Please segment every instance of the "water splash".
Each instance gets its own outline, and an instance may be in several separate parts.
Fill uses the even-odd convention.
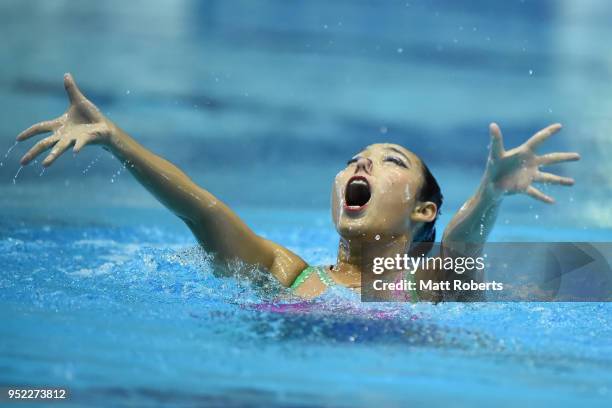
[[[102,155],[103,154],[100,154],[95,158],[83,169],[82,174],[85,175],[86,175],[93,166],[98,162]]]
[[[8,157],[11,152],[18,144],[17,140],[7,151],[4,156],[6,158]]]
[[[45,173],[46,169],[47,168],[41,165],[40,167],[40,171],[38,175],[40,177]],[[38,164],[38,160],[34,160],[33,163],[34,164]]]
[[[121,166],[112,176],[110,180],[111,183],[114,183],[121,174],[124,169],[125,171],[127,163],[126,162],[122,162]]]
[[[20,173],[24,167],[25,166],[20,166],[13,178],[13,184],[15,185],[17,181],[17,179]]]
[[[4,158],[6,159],[14,148],[18,145],[18,144],[17,140],[12,146],[11,145],[5,154],[4,153]],[[3,167],[4,164],[1,160],[0,163],[0,167]]]

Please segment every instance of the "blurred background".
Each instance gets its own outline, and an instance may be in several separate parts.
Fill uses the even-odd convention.
[[[178,165],[202,185],[235,208],[261,209],[270,221],[288,222],[279,210],[315,212],[322,226],[332,228],[326,216],[332,179],[350,157],[367,144],[383,141],[400,143],[422,156],[438,179],[446,196],[443,224],[477,187],[486,161],[489,123],[496,120],[502,128],[507,149],[516,145],[547,124],[562,122],[565,129],[542,147],[543,151],[579,150],[583,161],[559,166],[553,171],[577,178],[575,189],[545,188],[559,202],[553,209],[523,196],[506,199],[500,225],[534,226],[533,239],[541,227],[572,228],[578,241],[611,236],[606,230],[612,226],[612,161],[612,54],[610,50],[612,7],[606,0],[566,1],[513,0],[504,2],[435,0],[387,1],[362,0],[310,1],[267,0],[263,1],[172,0],[118,1],[4,0],[0,5],[0,33],[3,44],[0,53],[0,207],[4,216],[24,220],[51,218],[105,222],[125,221],[155,214],[157,223],[180,225],[103,150],[90,147],[73,159],[69,153],[41,175],[40,163],[19,171],[18,160],[34,141],[21,144],[5,155],[19,132],[35,122],[59,116],[68,105],[61,78],[64,72],[72,72],[84,93],[112,119],[144,145]]]
[[[290,248],[314,266],[335,262],[338,239],[329,216],[329,198],[333,178],[349,158],[371,142],[399,142],[422,157],[438,179],[445,196],[441,228],[478,186],[489,150],[488,124],[500,123],[507,148],[513,148],[550,123],[562,122],[565,128],[542,146],[542,151],[579,151],[583,158],[548,170],[577,180],[574,188],[544,188],[558,203],[551,207],[527,197],[507,197],[491,239],[511,241],[612,241],[612,2],[605,0],[468,0],[306,0],[135,0],[129,1],[1,0],[0,13],[0,384],[64,385],[80,397],[80,406],[297,406],[482,406],[609,406],[612,380],[611,303],[390,304],[362,304],[352,291],[335,287],[311,313],[266,313],[252,307],[268,304],[268,291],[277,296],[276,286],[254,288],[241,277],[219,279],[184,225],[158,203],[105,150],[90,146],[74,159],[69,152],[43,173],[39,163],[20,169],[19,159],[36,140],[14,146],[15,135],[33,123],[59,116],[68,106],[61,76],[71,71],[85,94],[111,119],[150,149],[178,165],[196,181],[230,205],[260,234]]]

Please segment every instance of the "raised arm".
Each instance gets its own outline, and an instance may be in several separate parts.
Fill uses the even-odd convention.
[[[70,106],[65,114],[56,119],[35,124],[18,135],[17,140],[23,141],[37,134],[51,132],[52,134],[35,144],[20,160],[23,166],[50,148],[50,153],[42,162],[43,166],[49,166],[61,155],[71,147],[76,154],[86,145],[97,144],[108,150],[121,161],[140,183],[144,186],[164,205],[184,221],[204,248],[215,255],[217,261],[225,262],[237,259],[247,264],[267,269],[285,286],[290,286],[296,277],[306,266],[304,261],[286,248],[256,235],[231,209],[207,191],[198,186],[176,166],[146,149],[103,115],[80,91],[71,75],[65,74],[64,84],[70,100]]]
[[[562,162],[580,160],[579,153],[551,153],[539,156],[534,152],[547,138],[561,130],[561,124],[554,124],[539,131],[519,147],[506,151],[503,146],[502,134],[497,124],[493,123],[490,127],[491,145],[485,172],[478,190],[461,208],[450,221],[443,235],[442,242],[442,249],[446,255],[459,254],[471,256],[479,254],[496,220],[499,207],[504,196],[514,194],[524,194],[548,204],[554,203],[554,199],[536,188],[532,183],[545,183],[569,186],[575,184],[573,179],[541,171],[539,167]]]

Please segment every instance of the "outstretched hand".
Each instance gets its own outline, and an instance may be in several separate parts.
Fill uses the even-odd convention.
[[[553,124],[539,131],[523,144],[513,149],[506,151],[503,146],[502,134],[498,125],[493,122],[490,126],[491,144],[485,176],[496,193],[503,194],[513,194],[522,193],[549,204],[554,203],[554,199],[536,188],[532,183],[539,183],[558,184],[571,187],[574,183],[573,178],[563,177],[551,173],[540,171],[540,167],[557,163],[580,160],[579,154],[574,152],[562,152],[550,153],[539,156],[534,152],[544,141],[561,129],[561,124]]]
[[[62,115],[55,119],[38,123],[30,127],[18,135],[16,140],[20,142],[39,134],[52,132],[52,134],[36,143],[21,159],[21,164],[26,165],[50,148],[52,150],[43,161],[41,165],[48,167],[61,155],[71,147],[76,155],[85,145],[105,143],[110,133],[112,125],[102,114],[93,103],[88,100],[81,92],[70,74],[64,74],[64,84],[70,103],[68,110]]]

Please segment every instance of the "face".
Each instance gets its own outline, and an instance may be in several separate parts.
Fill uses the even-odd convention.
[[[410,233],[417,223],[426,220],[419,212],[421,204],[415,199],[423,183],[423,173],[420,160],[417,156],[403,147],[393,144],[375,144],[368,147],[350,159],[345,168],[337,174],[332,190],[332,217],[338,233],[343,237],[348,239],[357,237],[368,240],[377,240],[393,238]],[[435,205],[431,221],[435,217]]]

